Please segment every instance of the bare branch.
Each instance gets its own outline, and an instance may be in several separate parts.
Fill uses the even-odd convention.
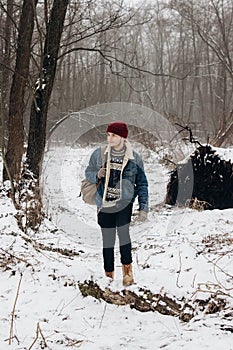
[[[189,72],[183,76],[178,76],[171,74],[167,73],[161,73],[149,71],[149,70],[137,67],[129,63],[110,55],[99,49],[94,48],[82,47],[77,47],[79,48],[74,48],[67,51],[62,54],[57,58],[60,59],[66,55],[72,53],[70,52],[78,51],[82,51],[97,52],[108,62],[109,62],[111,70],[116,74],[118,74],[118,72],[117,72],[112,69],[112,65],[115,61],[119,63],[123,66],[125,66],[135,71],[136,71],[154,76],[161,77],[165,77],[172,78],[180,80],[183,80],[189,76],[190,72]]]
[[[21,273],[20,278],[18,285],[15,299],[13,307],[11,314],[10,332],[9,341],[9,345],[11,345],[11,342],[13,338],[13,326],[15,315],[15,310],[19,294],[19,292],[20,288],[23,275]]]

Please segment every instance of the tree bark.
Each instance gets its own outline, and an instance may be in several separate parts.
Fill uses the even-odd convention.
[[[41,170],[41,165],[43,158],[46,140],[46,135],[47,115],[49,103],[55,78],[58,54],[64,23],[68,2],[68,0],[54,0],[50,18],[47,28],[43,57],[43,66],[42,71],[35,88],[35,94],[31,109],[30,119],[29,134],[27,153],[27,162],[29,170],[33,173],[36,178],[39,178]]]
[[[131,308],[141,312],[154,312],[156,311],[164,315],[177,316],[184,321],[189,321],[194,315],[194,311],[193,307],[175,299],[170,297],[165,294],[159,293],[155,294],[148,290],[141,288],[140,291],[140,295],[135,292],[125,289],[120,293],[119,291],[113,292],[109,288],[101,289],[98,284],[92,281],[84,281],[84,283],[79,283],[78,285],[81,292],[84,297],[91,296],[99,300],[103,300],[108,303],[113,304],[118,306],[129,305]]]
[[[34,7],[37,3],[37,0],[27,1],[29,0],[24,0],[22,10],[19,27],[18,43],[15,69],[11,86],[9,108],[8,131],[8,138],[7,149],[5,157],[8,171],[4,167],[3,175],[3,179],[6,180],[10,177],[18,182],[20,178],[21,172],[22,159],[24,151],[24,128],[23,121],[25,88],[28,80],[30,58],[31,50],[30,51],[33,30],[34,26]]]
[[[162,290],[158,293],[155,294],[151,291],[140,287],[138,293],[127,289],[119,291],[113,291],[108,288],[101,289],[99,285],[92,281],[85,281],[82,283],[78,283],[80,291],[83,297],[90,296],[99,300],[103,300],[108,303],[113,304],[118,306],[129,305],[131,309],[135,309],[140,312],[158,312],[163,315],[167,315],[177,317],[184,322],[189,322],[197,313],[212,314],[219,312],[225,309],[227,305],[226,300],[217,295],[212,295],[207,300],[198,299],[194,300],[182,298],[171,297],[167,295]]]
[[[5,37],[3,49],[3,65],[0,64],[2,72],[1,92],[2,96],[2,114],[3,132],[3,136],[5,136],[5,129],[8,118],[8,106],[7,108],[10,88],[10,81],[11,75],[9,67],[9,63],[11,59],[11,47],[10,42],[11,44],[12,23],[11,19],[13,14],[13,0],[7,0],[7,14],[5,24],[4,33]],[[1,20],[2,22],[2,17]]]

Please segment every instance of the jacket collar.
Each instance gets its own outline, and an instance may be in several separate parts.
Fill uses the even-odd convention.
[[[134,159],[134,157],[132,147],[128,140],[125,140],[126,151],[125,154],[125,159]],[[110,155],[111,148],[109,144],[106,148],[104,153],[106,154],[109,153]]]

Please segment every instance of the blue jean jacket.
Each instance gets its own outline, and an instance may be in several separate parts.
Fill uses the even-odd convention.
[[[121,183],[121,201],[124,201],[133,203],[138,196],[139,210],[148,211],[148,183],[144,168],[143,162],[139,154],[131,149],[131,146],[127,141],[126,146],[126,153],[123,162],[122,174]],[[98,183],[99,181],[97,175],[99,170],[102,166],[101,148],[97,148],[92,154],[90,158],[89,163],[85,171],[85,178],[92,183]],[[101,208],[103,203],[103,198],[105,186],[107,185],[104,178],[99,184],[96,196],[96,204],[98,208]],[[105,151],[105,161],[107,164],[110,160],[109,158],[110,150],[109,145]]]

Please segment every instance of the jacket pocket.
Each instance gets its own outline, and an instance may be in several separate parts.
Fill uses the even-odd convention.
[[[124,169],[122,176],[124,178],[126,178],[135,177],[135,176],[137,173],[137,168],[135,167],[132,168]]]

